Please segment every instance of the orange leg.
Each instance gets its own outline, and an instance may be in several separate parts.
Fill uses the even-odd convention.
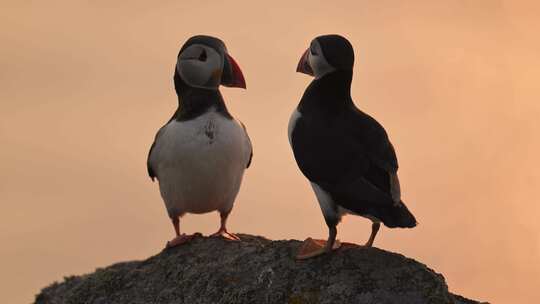
[[[169,248],[181,245],[186,243],[193,239],[195,235],[192,235],[180,234],[179,220],[179,216],[172,219],[172,221],[176,235],[176,237],[170,241],[167,242],[166,247],[167,248]]]
[[[234,234],[227,231],[226,224],[228,216],[230,212],[226,212],[228,213],[220,213],[221,222],[220,227],[220,229],[215,233],[210,236],[215,237],[222,237],[226,239],[232,240],[236,240],[236,241],[240,240],[240,238]]]
[[[378,231],[380,227],[380,223],[378,222],[373,222],[372,227],[372,231],[369,239],[365,245],[367,247],[372,247],[376,236]]]
[[[319,240],[315,240],[311,238],[306,239],[302,245],[296,257],[299,260],[311,258],[331,252],[331,251],[339,248],[342,244],[336,239],[337,233],[337,228],[334,226],[329,226],[329,236],[327,241]]]

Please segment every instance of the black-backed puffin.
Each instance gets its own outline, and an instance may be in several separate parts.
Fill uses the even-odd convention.
[[[336,242],[337,226],[344,214],[360,215],[373,221],[371,235],[365,246],[371,247],[381,223],[390,228],[411,228],[417,225],[416,219],[401,199],[399,182],[397,173],[398,164],[395,152],[384,128],[373,118],[356,107],[350,95],[351,83],[353,75],[354,54],[352,46],[348,40],[338,35],[326,35],[315,38],[302,56],[297,67],[297,72],[308,74],[315,78],[306,89],[299,104],[290,118],[288,131],[290,143],[297,163],[301,171],[310,182],[318,201],[329,230],[328,240],[324,246],[315,250],[299,253],[298,259],[313,257],[332,250]]]

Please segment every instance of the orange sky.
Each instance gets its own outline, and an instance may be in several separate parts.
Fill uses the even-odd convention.
[[[29,303],[40,288],[66,275],[79,274],[119,261],[145,258],[159,251],[173,234],[157,186],[146,176],[146,156],[156,131],[177,107],[171,79],[178,49],[189,36],[202,33],[221,37],[245,74],[249,90],[221,89],[231,112],[246,124],[255,148],[254,165],[248,170],[230,222],[231,231],[263,235],[272,239],[326,237],[327,229],[311,189],[297,168],[287,141],[287,121],[310,79],[294,72],[298,59],[314,35],[338,32],[348,37],[357,51],[352,94],[359,107],[377,118],[386,128],[397,150],[404,198],[421,224],[413,230],[381,230],[375,246],[402,253],[425,263],[445,275],[451,290],[469,297],[500,303],[540,303],[537,288],[540,284],[540,207],[537,196],[540,178],[534,157],[540,154],[539,97],[536,83],[539,78],[538,4],[490,0],[432,1],[353,1],[339,5],[323,1],[274,1],[263,5],[250,1],[132,1],[128,4],[112,4],[108,1],[4,1],[0,1],[0,186],[0,282],[2,303]],[[339,227],[339,239],[363,244],[370,232],[370,221],[349,215]],[[218,228],[218,214],[187,216],[182,224],[184,231],[210,233]]]

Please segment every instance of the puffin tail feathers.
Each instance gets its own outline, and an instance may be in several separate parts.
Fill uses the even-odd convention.
[[[387,216],[383,219],[383,223],[390,228],[412,228],[416,226],[417,222],[414,216],[408,209],[404,203],[401,200],[400,203],[389,208],[388,212],[385,212]]]

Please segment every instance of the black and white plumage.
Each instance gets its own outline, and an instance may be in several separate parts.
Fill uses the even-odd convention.
[[[398,163],[394,149],[383,127],[373,118],[356,107],[350,95],[350,90],[353,73],[354,53],[351,44],[343,37],[336,35],[328,35],[315,38],[299,62],[297,71],[316,77],[306,90],[298,106],[292,115],[289,124],[289,139],[298,166],[311,183],[330,231],[328,241],[324,251],[329,251],[334,243],[337,231],[336,227],[344,214],[353,214],[363,216],[373,221],[372,235],[366,245],[371,247],[381,221],[388,227],[416,227],[416,221],[401,199],[399,179],[397,175]]]
[[[179,102],[179,107],[170,120],[158,132],[149,152],[147,166],[149,175],[152,179],[157,178],[161,194],[169,216],[173,222],[177,236],[167,246],[174,246],[189,241],[190,237],[179,233],[179,218],[188,213],[203,213],[218,211],[221,215],[221,228],[216,234],[232,239],[239,239],[226,231],[226,221],[240,187],[245,169],[250,166],[252,155],[251,143],[244,125],[229,114],[218,85],[245,88],[244,78],[239,67],[229,54],[223,42],[216,38],[208,36],[194,36],[185,43],[179,53],[174,75],[174,82]]]

